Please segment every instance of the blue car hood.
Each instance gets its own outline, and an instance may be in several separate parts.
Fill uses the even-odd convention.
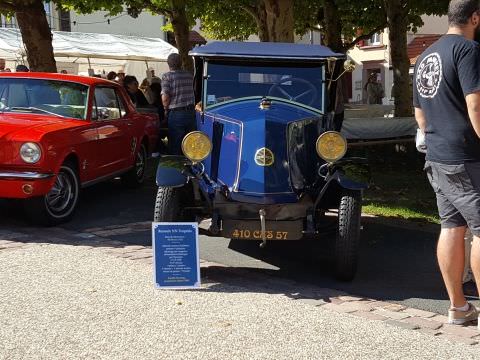
[[[299,199],[292,185],[289,161],[289,142],[292,125],[316,122],[322,117],[319,112],[287,101],[273,100],[269,109],[261,110],[260,105],[260,98],[237,101],[222,104],[206,110],[203,120],[198,123],[199,129],[209,134],[213,141],[214,148],[212,154],[205,162],[207,173],[213,180],[227,186],[233,199],[258,203],[267,203],[294,202]],[[269,151],[273,154],[273,163],[269,166],[261,166],[256,159],[259,151]]]
[[[288,123],[302,119],[321,116],[320,114],[312,109],[295,104],[291,102],[280,100],[273,100],[269,109],[264,110],[260,108],[260,99],[250,99],[252,100],[237,101],[217,106],[208,111],[209,113],[226,117],[232,119],[236,119],[246,124],[261,121],[268,121],[287,125]]]

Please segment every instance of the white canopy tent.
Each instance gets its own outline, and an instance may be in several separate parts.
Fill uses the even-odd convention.
[[[53,39],[52,44],[59,71],[65,68],[71,72],[87,74],[90,67],[97,73],[107,73],[112,70],[117,71],[122,68],[128,74],[136,75],[140,82],[146,75],[147,67],[154,69],[157,74],[167,71],[166,60],[169,54],[178,52],[177,49],[162,39],[108,34],[65,32],[53,31]],[[20,31],[12,28],[0,28],[0,57],[5,58],[7,62],[22,63],[26,61],[25,50]]]

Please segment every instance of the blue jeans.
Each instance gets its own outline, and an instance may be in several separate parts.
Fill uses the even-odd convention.
[[[193,109],[191,110],[169,111],[168,116],[168,151],[170,155],[183,155],[181,147],[182,141],[185,135],[190,132],[196,129],[195,117],[195,113]]]

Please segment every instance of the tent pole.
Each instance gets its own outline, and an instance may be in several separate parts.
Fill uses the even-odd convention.
[[[146,68],[146,72],[147,78],[151,84],[152,73],[151,75],[151,72],[149,70],[149,64],[147,60],[145,60]]]

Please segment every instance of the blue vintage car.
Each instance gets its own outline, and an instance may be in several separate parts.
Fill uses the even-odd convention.
[[[337,81],[345,71],[352,70],[352,65],[345,61],[345,56],[322,46],[278,43],[214,42],[196,48],[189,53],[194,57],[197,131],[187,134],[183,141],[182,148],[185,156],[161,156],[157,173],[158,190],[154,218],[157,222],[167,222],[211,218],[209,234],[228,238],[260,241],[263,247],[270,240],[289,240],[312,239],[327,243],[332,241],[328,233],[336,233],[333,252],[336,277],[345,280],[352,279],[356,270],[359,244],[362,191],[367,185],[346,175],[361,173],[352,171],[356,159],[346,159],[347,141],[338,131],[340,126],[335,115]],[[326,216],[332,208],[339,216]]]

